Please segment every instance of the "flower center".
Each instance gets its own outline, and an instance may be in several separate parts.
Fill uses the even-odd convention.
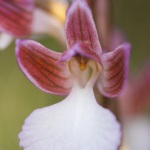
[[[100,71],[100,67],[98,63],[93,60],[90,59],[79,55],[78,56],[72,57],[69,62],[69,67],[73,80],[74,84],[77,84],[81,86],[81,87],[85,87],[90,81],[90,84],[94,85],[95,81],[96,81]]]
[[[89,59],[79,55],[78,55],[74,57],[76,58],[75,59],[78,61],[79,69],[82,71],[86,70],[88,61],[89,61]]]
[[[81,58],[79,66],[80,70],[83,71],[86,69],[86,64],[84,59],[82,55]]]

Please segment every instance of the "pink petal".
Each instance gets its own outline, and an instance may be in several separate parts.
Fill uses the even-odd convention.
[[[102,51],[99,41],[98,36],[96,29],[91,12],[87,4],[84,0],[75,0],[70,7],[67,13],[65,28],[66,37],[67,41],[68,48],[70,48],[77,42],[82,42],[86,44],[89,47],[95,52],[98,54],[100,54]]]
[[[83,43],[76,43],[72,48],[64,52],[60,60],[63,61],[67,60],[74,56],[78,54],[84,57],[89,58],[96,61],[101,64],[101,61],[99,55],[97,55],[94,51],[93,53],[92,49],[85,44]]]
[[[70,73],[68,69],[68,64],[64,62],[61,66],[60,68],[58,65],[58,61],[61,57],[61,53],[55,52],[48,49],[36,42],[31,40],[18,40],[16,49],[17,61],[19,66],[28,79],[39,88],[43,91],[49,93],[60,95],[65,95],[69,93],[71,86],[71,84],[69,78],[70,77]]]
[[[100,77],[99,81],[97,85],[99,90],[100,90],[102,94],[108,97],[114,97],[118,95],[122,90],[124,86],[124,84],[127,78],[128,72],[128,65],[130,48],[130,44],[126,43],[127,44],[123,44],[115,49],[113,52],[109,52],[102,55],[101,57],[103,68],[103,70]]]
[[[31,30],[32,15],[33,7],[33,1],[31,0],[30,1],[20,0],[21,1],[13,0],[5,1],[7,0],[1,0],[0,3],[0,31],[2,31],[10,34],[16,37],[26,36],[26,35],[30,34]]]

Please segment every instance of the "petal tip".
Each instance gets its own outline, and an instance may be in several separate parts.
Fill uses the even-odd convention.
[[[131,49],[131,44],[129,43],[123,43],[123,44],[119,46],[119,47],[123,48],[126,52],[126,53],[130,54],[129,53]],[[117,47],[117,49],[118,49],[118,48]],[[127,51],[128,51],[128,52],[127,53]]]
[[[20,43],[24,40],[20,39],[16,39],[16,45],[20,45]]]
[[[16,39],[16,45],[20,45],[24,43],[25,42],[29,41],[29,39]],[[30,39],[30,41],[31,41],[31,40]]]
[[[16,50],[17,61],[19,57],[19,53],[21,46],[25,40],[20,39],[16,39],[15,43],[16,45],[15,52]]]
[[[16,44],[15,50],[17,58],[18,58],[18,54],[20,49],[21,40],[20,39],[16,39],[15,44]],[[18,59],[17,60],[18,60]]]

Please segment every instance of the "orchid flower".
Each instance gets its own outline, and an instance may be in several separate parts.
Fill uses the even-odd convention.
[[[63,26],[57,18],[52,15],[45,12],[41,9],[35,7],[34,4],[33,0],[18,0],[20,1],[14,0],[1,0],[0,3],[0,33],[0,49],[2,50],[6,48],[12,41],[15,38],[19,38],[31,35],[32,34],[48,34],[53,36],[60,41],[63,46],[64,40]]]
[[[53,105],[33,111],[25,121],[21,132],[19,133],[20,145],[25,150],[83,150],[117,150],[121,141],[121,131],[120,126],[112,112],[100,106],[96,100],[93,90],[93,88],[96,82],[100,82],[101,86],[100,85],[101,94],[111,97],[115,97],[121,92],[127,77],[128,63],[130,44],[126,43],[117,47],[114,51],[106,53],[102,53],[102,49],[99,41],[98,36],[91,12],[85,0],[74,0],[68,10],[66,15],[65,30],[67,46],[68,49],[63,53],[55,52],[32,40],[17,40],[16,53],[17,61],[20,68],[27,78],[40,89],[45,92],[58,95],[68,95],[63,101]]]

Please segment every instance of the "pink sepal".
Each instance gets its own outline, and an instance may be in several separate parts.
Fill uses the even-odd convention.
[[[98,54],[102,54],[102,50],[99,41],[97,32],[93,18],[90,8],[84,0],[76,0],[72,2],[72,4],[68,10],[67,13],[65,27],[65,29],[67,44],[69,50],[75,43],[82,42],[86,44],[87,46],[91,48],[91,50]]]
[[[129,43],[125,43],[115,49],[114,51],[103,54],[102,54],[101,58],[102,64],[103,69],[97,84],[97,86],[100,92],[104,95],[111,98],[118,96],[121,92],[123,88],[128,75],[128,66],[130,49],[130,45]]]
[[[29,35],[31,33],[31,29],[32,17],[34,7],[33,0],[18,0],[1,0],[0,3],[0,31],[11,34],[13,36],[17,37],[21,37]]]
[[[68,64],[64,62],[62,63],[61,67],[58,66],[58,62],[61,56],[61,53],[55,52],[50,50],[46,48],[40,44],[32,40],[17,40],[16,52],[18,64],[22,71],[28,79],[40,89],[45,92],[58,95],[67,95],[70,91],[70,89],[72,85],[70,81],[70,73],[68,69]]]

